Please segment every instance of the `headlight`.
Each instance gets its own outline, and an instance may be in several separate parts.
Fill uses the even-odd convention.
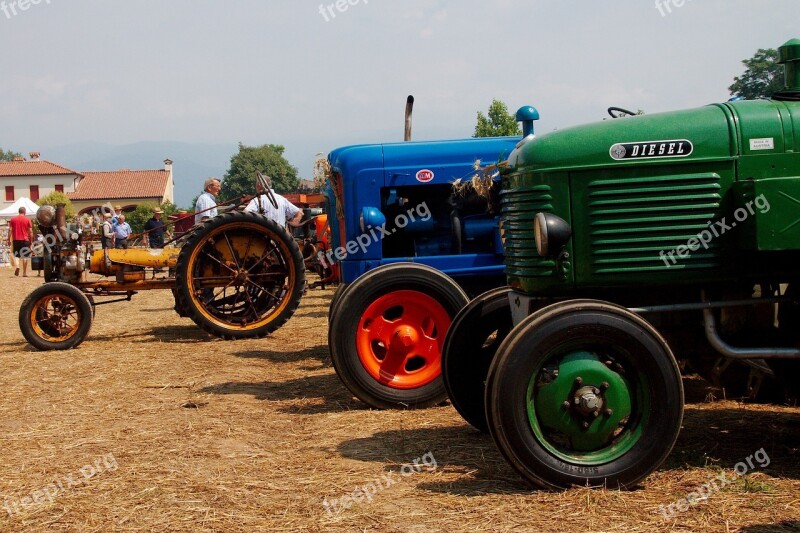
[[[386,222],[386,219],[384,215],[378,208],[370,207],[363,207],[359,220],[360,228],[362,233],[366,233],[368,228],[374,228],[383,226]]]
[[[571,237],[571,227],[566,221],[553,214],[540,212],[536,214],[534,221],[534,235],[538,254],[542,257],[547,257],[558,255],[563,247],[565,246]]]

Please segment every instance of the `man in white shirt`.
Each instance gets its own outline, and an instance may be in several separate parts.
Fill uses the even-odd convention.
[[[197,198],[195,209],[195,224],[200,224],[203,220],[217,216],[218,212],[216,205],[216,197],[219,193],[221,189],[221,183],[219,179],[215,178],[208,178],[204,183],[204,192]]]
[[[248,204],[245,209],[246,212],[254,212],[263,214],[277,222],[280,226],[285,227],[287,223],[292,226],[297,227],[301,226],[301,220],[303,216],[303,211],[294,205],[285,198],[271,190],[274,197],[278,205],[276,209],[266,196],[268,195],[260,194],[263,190],[260,184],[256,184],[259,195],[253,198]]]

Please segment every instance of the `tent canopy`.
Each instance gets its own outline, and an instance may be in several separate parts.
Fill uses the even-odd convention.
[[[20,207],[25,207],[26,211],[26,216],[34,218],[39,207],[39,206],[26,197],[21,197],[10,206],[4,209],[0,210],[0,218],[9,219],[19,214],[18,212]]]

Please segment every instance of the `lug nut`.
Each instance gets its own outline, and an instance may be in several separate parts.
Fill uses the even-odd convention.
[[[604,381],[605,382],[602,382],[600,387],[603,391],[607,390],[610,386],[609,383]]]
[[[604,413],[605,415],[605,416],[609,417],[613,415],[613,410],[611,409],[606,409]]]
[[[576,405],[580,405],[580,400],[579,398],[575,398],[574,400],[574,404]]]
[[[589,423],[587,422],[583,422],[581,425],[582,429],[586,430],[587,429],[589,428]]]
[[[584,380],[580,377],[577,377],[575,380],[575,384],[579,386],[582,385],[583,381]]]
[[[571,405],[569,401],[564,401],[562,405],[563,409],[565,410],[569,410],[570,406]]]
[[[599,417],[600,413],[599,411],[595,411],[592,413],[595,418]]]

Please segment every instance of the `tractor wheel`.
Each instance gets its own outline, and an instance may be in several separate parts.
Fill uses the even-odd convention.
[[[274,221],[256,213],[229,212],[206,221],[201,228],[190,236],[179,254],[176,271],[176,309],[185,311],[190,318],[205,331],[226,339],[253,338],[263,337],[280,327],[292,316],[299,304],[305,282],[303,262],[298,245],[290,235]]]
[[[342,295],[346,289],[349,285],[344,283],[340,283],[335,290],[329,305],[328,314],[328,319],[329,325],[335,310],[336,306],[340,300]]]
[[[683,411],[683,391],[680,372],[671,350],[658,332],[642,318],[617,305],[591,300],[573,300],[550,305],[529,316],[513,329],[500,347],[489,371],[486,394],[487,417],[491,434],[505,458],[530,482],[547,489],[581,486],[631,487],[659,466],[670,453],[680,430]]]
[[[508,296],[511,290],[509,287],[501,287],[482,294],[474,299],[456,315],[447,333],[442,353],[442,372],[444,384],[453,405],[465,420],[482,432],[488,432],[484,403],[485,381],[491,363],[497,349],[512,328],[512,318]]]
[[[377,268],[356,279],[342,294],[331,317],[329,343],[334,367],[341,380],[356,397],[374,408],[423,408],[441,403],[447,397],[441,375],[441,352],[445,336],[453,317],[468,301],[466,294],[451,278],[428,266],[408,263],[396,263]]]
[[[85,339],[91,327],[93,315],[92,305],[86,295],[77,288],[66,283],[52,282],[43,284],[26,297],[21,306],[19,314],[19,323],[22,334],[31,345],[40,350],[64,350],[76,347]]]

